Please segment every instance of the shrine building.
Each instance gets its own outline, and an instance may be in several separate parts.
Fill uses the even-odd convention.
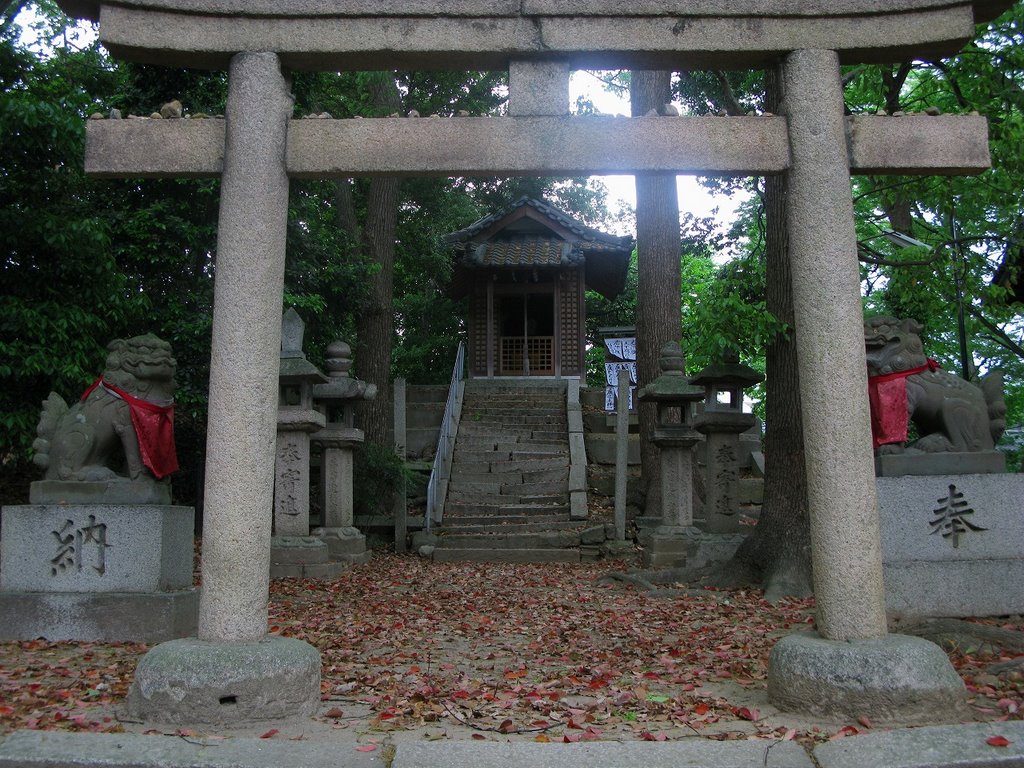
[[[446,238],[454,248],[455,268],[448,292],[454,298],[468,297],[468,321],[467,370],[471,378],[521,377],[581,378],[585,377],[585,292],[592,289],[611,301],[624,291],[633,243],[631,236],[613,236],[586,226],[544,202],[524,196],[505,209],[485,217]]]

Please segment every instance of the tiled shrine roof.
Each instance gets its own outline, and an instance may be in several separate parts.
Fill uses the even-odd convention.
[[[464,229],[448,235],[446,239],[460,256],[451,291],[456,295],[463,295],[468,288],[466,269],[553,268],[568,268],[585,266],[586,285],[611,299],[623,290],[633,245],[632,237],[610,235],[582,224],[545,202],[527,197],[522,197],[504,209],[480,219]]]

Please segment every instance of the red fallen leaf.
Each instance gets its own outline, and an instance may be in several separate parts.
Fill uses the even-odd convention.
[[[377,748],[377,744],[367,744],[356,747],[356,751],[366,753],[375,751]]]
[[[698,715],[703,715],[707,713],[710,709],[709,705],[703,703],[699,703],[694,709],[694,713]]]
[[[265,732],[266,733],[261,734],[259,738],[264,739],[268,739],[272,738],[279,733],[278,729],[271,729]]]
[[[567,728],[572,729],[583,730],[584,727],[578,723],[575,719],[570,718],[570,719],[566,725]]]
[[[582,739],[583,735],[582,733],[578,733],[574,734],[565,734],[563,737],[563,743],[577,743]]]
[[[830,737],[830,741],[859,734],[859,731],[856,727],[847,725],[842,728]]]
[[[1011,743],[1006,737],[999,735],[995,735],[986,739],[986,743],[991,746],[1000,747],[1007,747]]]
[[[472,735],[472,739],[477,740],[486,740],[486,737],[481,734],[475,733],[473,734]]]
[[[333,707],[325,713],[325,717],[334,718],[339,718],[343,716],[343,710],[337,707]]]
[[[759,710],[746,707],[741,707],[734,711],[736,715],[744,719],[752,721],[757,721],[760,717]]]
[[[645,730],[640,733],[640,739],[647,741],[653,741],[662,742],[667,741],[667,736],[664,732],[660,732],[653,734]]]
[[[502,721],[498,727],[498,730],[500,733],[507,734],[515,732],[516,728],[512,720],[508,719]]]

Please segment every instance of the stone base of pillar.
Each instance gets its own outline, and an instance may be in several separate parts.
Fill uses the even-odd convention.
[[[846,641],[828,641],[811,631],[783,637],[771,651],[768,673],[768,693],[771,703],[785,711],[826,719],[851,721],[861,716],[869,717],[876,724],[916,724],[957,720],[966,706],[966,689],[944,652],[936,645],[921,638],[891,634],[878,639]]]
[[[163,723],[180,726],[190,724],[230,725],[313,716],[320,706],[320,654],[312,645],[298,639],[268,636],[256,642],[224,642],[204,641],[193,638],[175,640],[155,646],[140,660],[127,700],[128,717],[146,722]]]
[[[338,528],[318,528],[313,531],[313,535],[324,541],[328,549],[330,560],[334,562],[353,564],[369,562],[372,557],[372,553],[366,549],[366,537],[356,527],[340,527]]]
[[[316,536],[287,536],[271,538],[271,555],[270,578],[334,578],[348,568],[350,562],[336,562],[331,559],[327,543]]]
[[[642,557],[642,563],[644,567],[681,567],[686,565],[688,553],[693,545],[685,528],[676,529],[668,526],[661,526],[645,539]]]

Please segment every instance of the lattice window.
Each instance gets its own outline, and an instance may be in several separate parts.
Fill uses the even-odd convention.
[[[554,336],[535,337],[503,336],[500,341],[500,375],[510,375],[514,376],[527,374],[532,375],[554,375]],[[524,347],[528,362],[528,372],[524,363]]]

